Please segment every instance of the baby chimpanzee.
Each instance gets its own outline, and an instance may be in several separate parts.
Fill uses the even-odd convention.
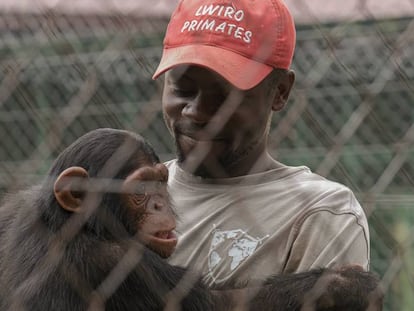
[[[378,279],[372,274],[353,267],[336,270],[322,269],[296,274],[272,277],[264,284],[256,288],[221,291],[211,291],[194,272],[167,263],[163,257],[168,257],[174,250],[177,240],[174,233],[175,219],[167,191],[168,171],[149,144],[140,136],[127,131],[112,129],[98,129],[85,134],[68,147],[57,157],[43,182],[17,194],[7,196],[0,208],[0,310],[120,310],[230,310],[237,307],[240,297],[250,297],[243,307],[260,310],[298,310],[302,307],[311,307],[305,310],[365,310],[370,306],[371,310],[381,310],[382,298]]]

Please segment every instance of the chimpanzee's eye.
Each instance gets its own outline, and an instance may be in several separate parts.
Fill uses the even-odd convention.
[[[130,199],[134,205],[139,206],[145,205],[148,201],[150,197],[150,195],[144,194],[131,194],[130,197]]]

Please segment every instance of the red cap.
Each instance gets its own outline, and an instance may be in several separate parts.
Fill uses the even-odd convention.
[[[218,73],[238,88],[244,90],[252,88],[262,81],[274,68],[288,69],[292,61],[295,45],[296,33],[293,19],[288,9],[281,0],[181,0],[172,15],[165,36],[163,54],[159,65],[153,77],[155,79],[173,67],[181,64],[196,65],[206,67]]]

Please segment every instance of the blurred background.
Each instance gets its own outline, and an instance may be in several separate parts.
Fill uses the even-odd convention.
[[[319,174],[347,185],[354,191],[367,214],[371,230],[371,269],[380,274],[387,292],[385,310],[414,310],[414,45],[414,0],[352,1],[285,0],[295,18],[297,26],[297,46],[293,66],[298,78],[287,108],[275,116],[271,136],[272,153],[282,162],[291,165],[306,165]],[[172,141],[162,119],[160,96],[162,82],[150,80],[160,58],[162,39],[170,14],[176,3],[172,0],[30,0],[1,0],[0,8],[0,198],[5,193],[37,182],[48,168],[52,159],[65,147],[87,131],[100,127],[124,128],[140,133],[150,141],[163,160],[174,158]]]

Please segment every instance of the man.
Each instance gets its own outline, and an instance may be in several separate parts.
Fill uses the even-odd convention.
[[[163,109],[165,121],[173,136],[177,150],[177,158],[167,163],[170,172],[169,183],[172,198],[178,208],[179,224],[177,229],[180,236],[178,247],[171,259],[172,263],[193,267],[204,273],[207,281],[212,287],[234,282],[262,279],[272,274],[296,272],[323,266],[331,267],[352,263],[369,268],[369,234],[366,216],[351,191],[343,185],[328,180],[311,172],[307,167],[289,167],[273,159],[269,153],[267,144],[272,114],[284,108],[295,80],[294,72],[290,70],[295,44],[295,26],[290,13],[281,0],[181,0],[172,16],[165,36],[162,60],[154,75],[154,79],[164,74]]]

